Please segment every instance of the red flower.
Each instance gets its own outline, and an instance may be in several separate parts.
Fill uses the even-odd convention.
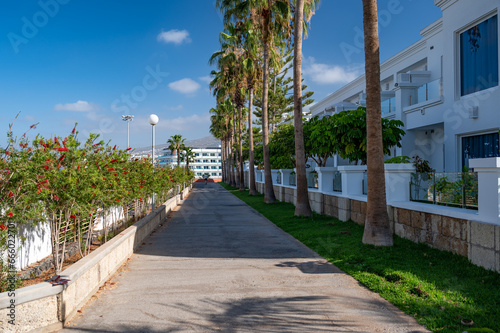
[[[59,159],[59,161],[62,161],[65,157],[67,155],[62,155]],[[67,149],[67,148],[66,147],[66,149]]]
[[[114,163],[117,162],[117,159],[114,159],[110,161],[110,163]]]
[[[57,149],[59,152],[67,152],[70,150],[67,148],[61,148],[61,147]]]
[[[108,168],[108,171],[115,171],[115,169],[113,168]]]
[[[48,167],[50,166],[46,165],[44,166],[45,170],[48,170],[50,168]]]
[[[74,134],[75,134],[76,130],[76,127],[74,127],[71,133]]]
[[[145,181],[143,180],[141,180],[140,183],[145,183]]]
[[[14,196],[13,192],[9,192],[8,195],[9,198],[13,196]]]
[[[6,230],[9,228],[2,223],[1,225],[0,223],[0,230]]]
[[[102,177],[103,180],[105,180],[105,177]]]
[[[30,129],[36,129],[36,124],[34,124],[30,126]]]
[[[80,170],[80,165],[78,165],[77,168],[77,170]]]
[[[54,195],[54,200],[57,200],[55,201],[59,200],[59,197],[57,195]]]
[[[72,214],[73,215],[70,215],[71,220],[72,219],[76,219],[76,216]]]
[[[143,188],[142,184],[140,187],[141,188]]]
[[[9,217],[13,217],[13,213],[11,212],[9,212],[8,215]]]
[[[116,199],[117,202],[121,201],[119,200],[121,199]]]
[[[115,150],[117,146],[118,145],[114,145],[113,150]]]
[[[128,148],[125,150],[129,151],[133,148],[130,148],[132,147]]]

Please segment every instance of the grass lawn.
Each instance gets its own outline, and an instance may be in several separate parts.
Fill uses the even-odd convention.
[[[313,218],[304,218],[294,217],[294,204],[279,202],[273,205],[264,204],[263,195],[253,197],[248,195],[248,191],[240,191],[223,183],[220,184],[285,231],[375,292],[379,294],[406,313],[416,318],[418,322],[434,332],[500,332],[500,274],[481,268],[470,263],[467,258],[441,251],[394,236],[394,247],[380,248],[362,244],[363,227],[351,222],[343,222],[334,218],[315,214]],[[471,326],[463,325],[470,322],[474,322]]]

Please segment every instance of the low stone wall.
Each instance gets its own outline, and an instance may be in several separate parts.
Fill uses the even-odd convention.
[[[391,228],[396,235],[410,240],[417,243],[424,243],[434,248],[454,253],[466,257],[473,263],[488,269],[500,272],[500,225],[473,220],[478,216],[473,212],[446,208],[422,204],[404,203],[405,206],[412,206],[414,209],[402,208],[403,204],[394,203],[388,205],[388,212]],[[318,213],[337,218],[342,221],[351,220],[360,225],[364,225],[367,212],[366,196],[344,196],[332,193],[325,194],[316,190],[309,190],[309,197],[311,209]],[[281,201],[296,203],[296,189],[292,187],[274,185],[276,197]],[[263,183],[257,183],[258,192],[263,193]],[[431,210],[435,212],[429,212],[424,210]]]
[[[186,197],[192,186],[191,185],[183,190],[180,194],[168,200],[153,212],[122,232],[90,254],[62,272],[61,276],[71,280],[66,286],[54,286],[45,282],[32,286],[19,289],[15,291],[15,325],[11,325],[7,321],[8,316],[11,312],[10,304],[12,299],[7,291],[0,294],[0,332],[49,332],[60,328],[76,314],[77,310],[83,306],[105,281],[109,279],[116,271],[134,252],[160,223],[165,220],[167,215],[182,199]]]

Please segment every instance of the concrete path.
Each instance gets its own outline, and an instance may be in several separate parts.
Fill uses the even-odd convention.
[[[427,332],[412,318],[405,315],[380,297],[371,292],[273,224],[217,184],[196,184],[191,194],[169,220],[151,236],[120,273],[113,278],[110,290],[103,290],[62,332],[319,332]]]

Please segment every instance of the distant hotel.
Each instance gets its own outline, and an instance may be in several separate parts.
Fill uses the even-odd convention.
[[[204,174],[209,174],[211,179],[217,179],[222,178],[221,147],[220,141],[211,136],[195,140],[185,141],[184,144],[187,147],[191,147],[193,152],[195,153],[194,162],[189,162],[189,167],[195,174],[195,178],[202,178]],[[177,155],[173,155],[166,144],[157,147],[159,148],[163,147],[158,157],[158,162],[159,166],[177,166]],[[180,166],[186,166],[185,162],[181,161]]]

